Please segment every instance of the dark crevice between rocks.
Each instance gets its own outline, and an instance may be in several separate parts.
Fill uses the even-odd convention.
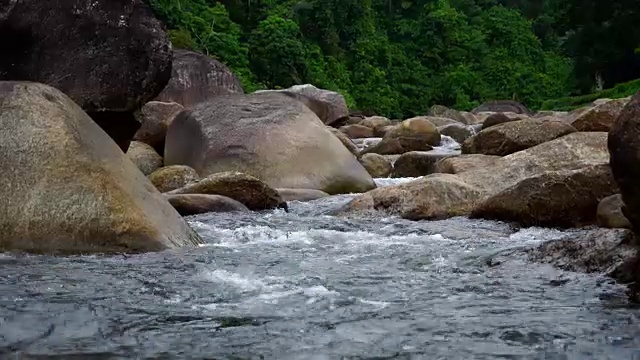
[[[136,118],[133,112],[119,112],[105,111],[103,112],[92,112],[88,114],[116,143],[122,150],[122,151],[126,153],[129,147],[130,143],[141,124]]]

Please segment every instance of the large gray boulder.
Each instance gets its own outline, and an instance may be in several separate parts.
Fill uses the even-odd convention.
[[[186,107],[192,107],[199,103],[209,100],[220,95],[235,94],[240,94],[244,93],[241,82],[231,71],[228,67],[210,56],[186,50],[179,49],[175,49],[173,55],[173,63],[171,77],[168,83],[155,100],[162,102],[174,102]]]
[[[0,154],[0,167],[6,170],[0,174],[0,250],[17,250],[46,253],[141,252],[196,245],[202,242],[198,236],[100,127],[73,101],[58,90],[42,84],[19,82],[0,82]]]
[[[300,102],[280,94],[262,94],[223,96],[197,106],[191,110],[183,112],[173,121],[168,130],[165,148],[165,165],[180,164],[191,166],[203,177],[225,171],[237,171],[254,176],[274,188],[297,188],[321,190],[331,194],[367,191],[375,187],[374,181],[354,155],[328,130],[315,114]]]
[[[157,96],[167,83],[171,74],[172,54],[171,44],[162,24],[153,15],[149,7],[141,0],[121,0],[116,3],[108,0],[46,0],[3,0],[0,5],[0,47],[2,51],[0,58],[0,80],[12,80],[31,81],[48,84],[60,90],[81,106],[125,151],[128,147],[129,142],[140,125],[132,114],[148,101]]]

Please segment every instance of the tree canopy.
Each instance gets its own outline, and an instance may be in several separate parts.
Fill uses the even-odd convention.
[[[640,76],[640,28],[633,23],[640,17],[640,0],[622,0],[614,3],[590,0],[223,0],[148,0],[156,15],[167,24],[174,46],[198,51],[214,57],[225,63],[238,75],[247,91],[265,88],[284,88],[295,84],[306,83],[342,92],[352,107],[392,117],[405,117],[423,114],[435,103],[468,110],[486,100],[515,99],[535,109],[548,99],[590,92],[599,86],[611,86]]]

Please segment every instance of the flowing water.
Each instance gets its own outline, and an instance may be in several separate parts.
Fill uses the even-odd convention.
[[[415,222],[394,218],[341,218],[330,215],[354,196],[344,195],[304,203],[292,202],[288,213],[281,210],[257,213],[207,214],[188,218],[207,243],[204,247],[132,256],[101,256],[59,257],[0,254],[0,359],[640,359],[640,311],[626,305],[623,288],[600,275],[569,274],[546,265],[529,263],[518,249],[565,236],[570,233],[544,229],[515,229],[504,223],[457,218],[441,221]],[[381,187],[411,179],[377,179]]]

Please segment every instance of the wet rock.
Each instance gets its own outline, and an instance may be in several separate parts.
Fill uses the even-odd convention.
[[[165,194],[167,199],[180,215],[187,216],[213,212],[237,212],[250,211],[247,207],[241,203],[228,197],[218,195],[196,194]]]
[[[336,92],[328,90],[321,89],[309,84],[297,85],[290,88],[282,90],[273,90],[259,91],[255,93],[277,92],[294,98],[302,102],[310,109],[327,125],[331,125],[349,117],[349,111],[344,96]]]
[[[478,189],[465,183],[455,175],[447,174],[433,174],[417,180],[396,186],[379,188],[357,197],[340,210],[340,215],[352,215],[382,212],[392,215],[398,215],[406,219],[417,220],[433,220],[465,215],[469,213],[482,196],[482,192]]]
[[[366,126],[360,125],[347,125],[339,128],[339,130],[349,137],[350,139],[363,138],[369,138],[374,137],[374,132],[372,128]]]
[[[0,167],[11,170],[0,174],[0,196],[3,204],[0,208],[0,251],[11,250],[46,253],[146,252],[200,244],[201,240],[134,164],[130,161],[109,136],[89,118],[76,103],[59,91],[46,85],[29,82],[0,82],[0,153]]]
[[[202,176],[227,171],[238,171],[257,177],[273,188],[300,188],[321,190],[331,194],[362,192],[376,187],[374,181],[357,159],[321,121],[315,114],[300,102],[283,95],[274,93],[221,96],[212,101],[202,103],[189,110],[182,112],[170,125],[165,146],[165,165],[182,164],[191,166]]]
[[[221,195],[239,201],[251,210],[260,210],[280,208],[288,208],[280,195],[276,190],[260,180],[252,176],[238,172],[223,172],[210,175],[196,183],[192,183],[182,188],[169,192],[170,195],[179,194],[198,194]]]
[[[445,173],[456,174],[477,169],[484,169],[488,170],[492,168],[501,157],[499,156],[479,154],[464,154],[466,155],[452,156],[444,158],[436,162],[433,166],[433,173]]]
[[[366,149],[361,153],[375,153],[383,155],[400,154],[411,151],[427,151],[440,143],[441,137],[436,127],[430,121],[420,118],[412,118],[404,121],[386,133],[382,140],[378,144]]]
[[[625,204],[624,213],[636,230],[640,228],[640,93],[637,93],[630,101],[621,112],[611,128],[608,137],[608,146],[611,159],[611,165],[614,176],[620,188],[622,198]]]
[[[362,156],[360,160],[361,163],[373,178],[384,178],[389,176],[393,170],[393,166],[391,162],[382,155],[377,154],[373,153],[369,153]]]
[[[150,174],[162,166],[163,160],[161,156],[149,145],[136,141],[132,141],[126,154],[129,158],[140,170],[145,176]]]
[[[562,270],[567,271],[586,273],[601,273],[606,274],[622,282],[628,282],[633,281],[634,276],[630,270],[634,267],[638,253],[638,248],[632,245],[633,236],[630,231],[622,229],[591,229],[578,231],[562,239],[546,242],[539,246],[526,250],[529,260],[535,262],[549,264]]]
[[[327,129],[333,133],[342,143],[354,156],[359,157],[360,155],[360,151],[355,143],[348,137],[342,132],[337,129],[331,127],[327,127]]]
[[[324,192],[318,190],[310,189],[287,189],[279,188],[281,189],[276,189],[282,198],[284,202],[297,201],[303,202],[315,200],[326,197],[331,196]]]
[[[616,194],[602,199],[599,204],[597,210],[597,224],[602,227],[609,228],[631,228],[631,225],[629,221],[625,216],[623,212],[624,203],[620,194]]]
[[[628,101],[624,99],[619,99],[600,103],[578,115],[575,120],[573,120],[571,124],[579,131],[609,131],[611,127]]]
[[[32,0],[16,1],[5,1],[0,12],[0,47],[3,51],[0,61],[0,80],[21,80],[43,83],[59,89],[79,105],[126,151],[130,141],[140,125],[134,118],[133,113],[158,94],[168,82],[171,73],[172,53],[171,44],[162,24],[153,15],[150,9],[140,0],[121,0],[116,7],[108,0],[81,1],[67,0],[36,1]]]
[[[435,172],[435,164],[439,161],[453,155],[428,152],[412,151],[401,155],[396,161],[393,166],[392,177],[398,178],[417,177],[428,175]]]
[[[144,105],[137,117],[141,125],[140,129],[134,134],[134,140],[142,142],[151,146],[160,154],[164,154],[164,146],[167,129],[170,124],[180,112],[184,109],[182,105],[175,103],[169,103],[152,101]]]
[[[184,187],[189,184],[197,182],[201,179],[200,178],[195,170],[190,167],[182,165],[173,165],[160,168],[149,175],[149,179],[152,183],[160,192],[164,193]]]
[[[497,112],[495,113],[503,112],[501,113],[512,112],[518,114],[524,114],[528,115],[533,114],[527,107],[520,103],[516,101],[508,100],[500,100],[494,101],[487,102],[475,108],[470,112],[477,114],[483,112]]]
[[[468,154],[481,153],[479,154],[504,156],[516,152],[550,141],[576,131],[572,126],[560,121],[546,121],[534,119],[529,119],[510,122],[496,125],[482,131],[464,142],[462,146],[462,154]]]
[[[549,172],[522,180],[515,185],[492,196],[481,203],[473,210],[471,217],[508,221],[513,221],[525,226],[560,227],[577,227],[594,224],[596,220],[597,207],[600,200],[617,192],[617,186],[614,181],[608,164],[604,164],[582,168],[577,170]]]
[[[374,117],[369,117],[362,119],[359,123],[359,125],[365,126],[370,128],[374,130],[378,128],[387,126],[392,125],[392,122],[388,118],[379,116],[372,116]]]
[[[457,142],[461,144],[469,138],[473,136],[476,132],[470,127],[465,125],[459,124],[452,124],[439,127],[438,126],[438,130],[441,135],[448,136],[452,138]]]
[[[221,95],[244,93],[240,80],[223,64],[211,57],[203,54],[181,49],[175,49],[173,53],[173,63],[171,76],[169,82],[155,100],[162,102],[175,102],[187,108],[192,107],[199,103],[207,101]]]

